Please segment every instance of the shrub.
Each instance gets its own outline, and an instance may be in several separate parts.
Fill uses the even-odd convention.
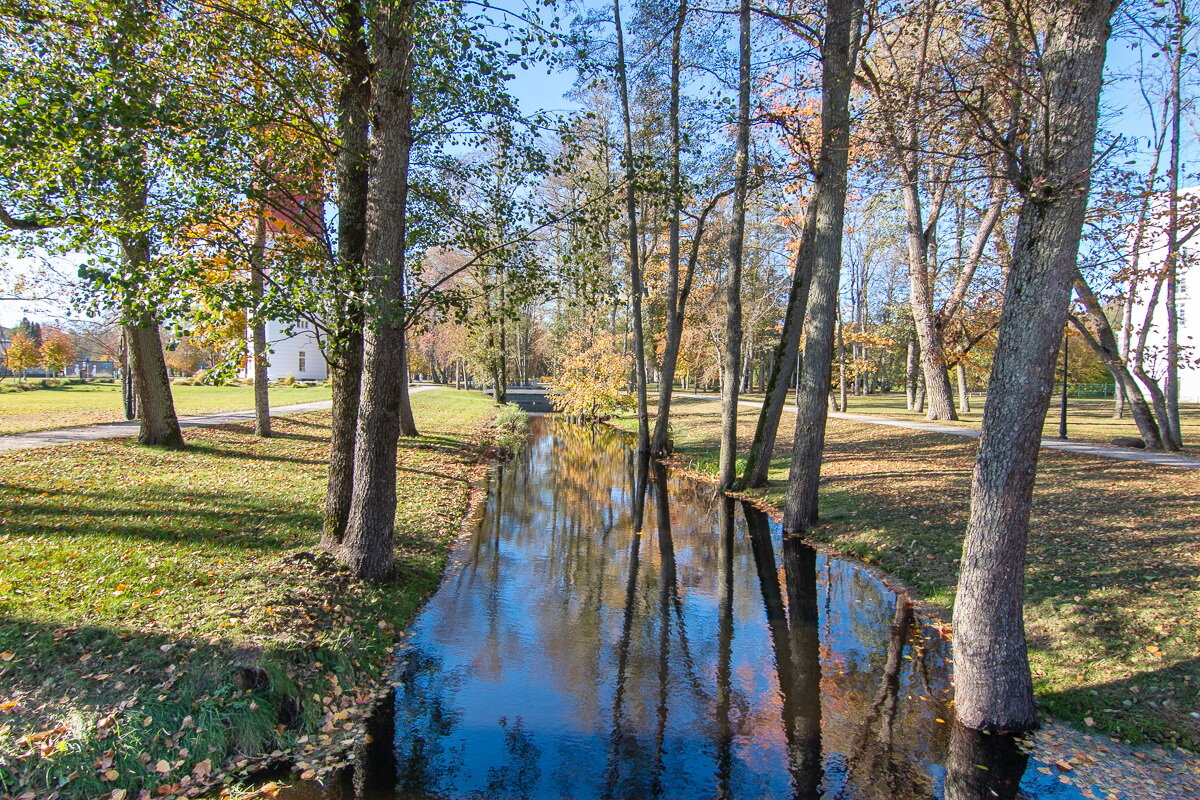
[[[524,443],[529,431],[528,414],[516,405],[510,404],[499,406],[492,422],[494,442],[497,449],[502,456],[510,455]]]

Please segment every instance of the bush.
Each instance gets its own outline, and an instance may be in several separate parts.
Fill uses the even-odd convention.
[[[293,386],[296,382],[294,376],[289,375],[282,378],[278,380],[278,385],[284,387],[289,387]]]
[[[513,404],[505,404],[498,408],[492,423],[495,446],[502,456],[512,455],[525,441],[529,431],[528,414],[519,407]]]

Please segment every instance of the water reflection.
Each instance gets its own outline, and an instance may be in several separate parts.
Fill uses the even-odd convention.
[[[327,797],[472,798],[908,798],[1079,797],[1078,792],[1026,767],[1013,741],[950,728],[947,643],[915,619],[911,606],[864,569],[819,554],[796,538],[784,538],[766,515],[634,455],[616,432],[538,418],[526,454],[496,471],[487,510],[461,569],[450,576],[419,617],[397,667],[394,710],[380,718],[395,749],[364,748],[355,774]]]

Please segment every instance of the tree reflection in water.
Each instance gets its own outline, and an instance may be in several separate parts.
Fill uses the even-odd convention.
[[[461,551],[463,560],[415,621],[397,666],[394,723],[381,716],[376,724],[394,730],[394,761],[383,747],[362,747],[358,769],[325,798],[777,798],[860,800],[921,798],[1080,797],[1026,766],[1010,741],[950,731],[948,644],[872,573],[782,535],[763,513],[637,457],[619,434],[607,429],[538,418],[525,454],[495,471],[483,520]]]

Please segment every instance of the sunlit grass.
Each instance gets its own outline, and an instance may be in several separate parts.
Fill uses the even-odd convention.
[[[124,420],[120,385],[116,383],[90,383],[86,384],[69,384],[53,388],[40,388],[29,391],[0,393],[0,434],[27,432]],[[177,414],[183,416],[249,409],[254,407],[253,386],[202,386],[172,385]],[[271,387],[270,400],[273,405],[288,405],[329,399],[331,389],[319,386],[307,387],[298,384],[292,387]],[[11,386],[12,378],[5,382]]]
[[[395,635],[437,585],[449,546],[456,536],[486,442],[480,440],[495,408],[483,395],[440,390],[413,395],[413,407],[424,437],[401,440],[396,539],[399,581],[382,587],[360,584],[316,551],[325,483],[329,421],[327,412],[277,418],[273,439],[257,439],[248,425],[187,431],[189,448],[178,453],[140,448],[128,440],[95,442],[0,455],[0,794],[31,788],[40,797],[64,785],[64,797],[104,797],[115,788],[148,789],[192,779],[199,763],[209,759],[214,775],[244,757],[333,741],[323,728],[330,715],[358,707],[381,677]],[[266,678],[248,685],[240,667],[264,669]]]

